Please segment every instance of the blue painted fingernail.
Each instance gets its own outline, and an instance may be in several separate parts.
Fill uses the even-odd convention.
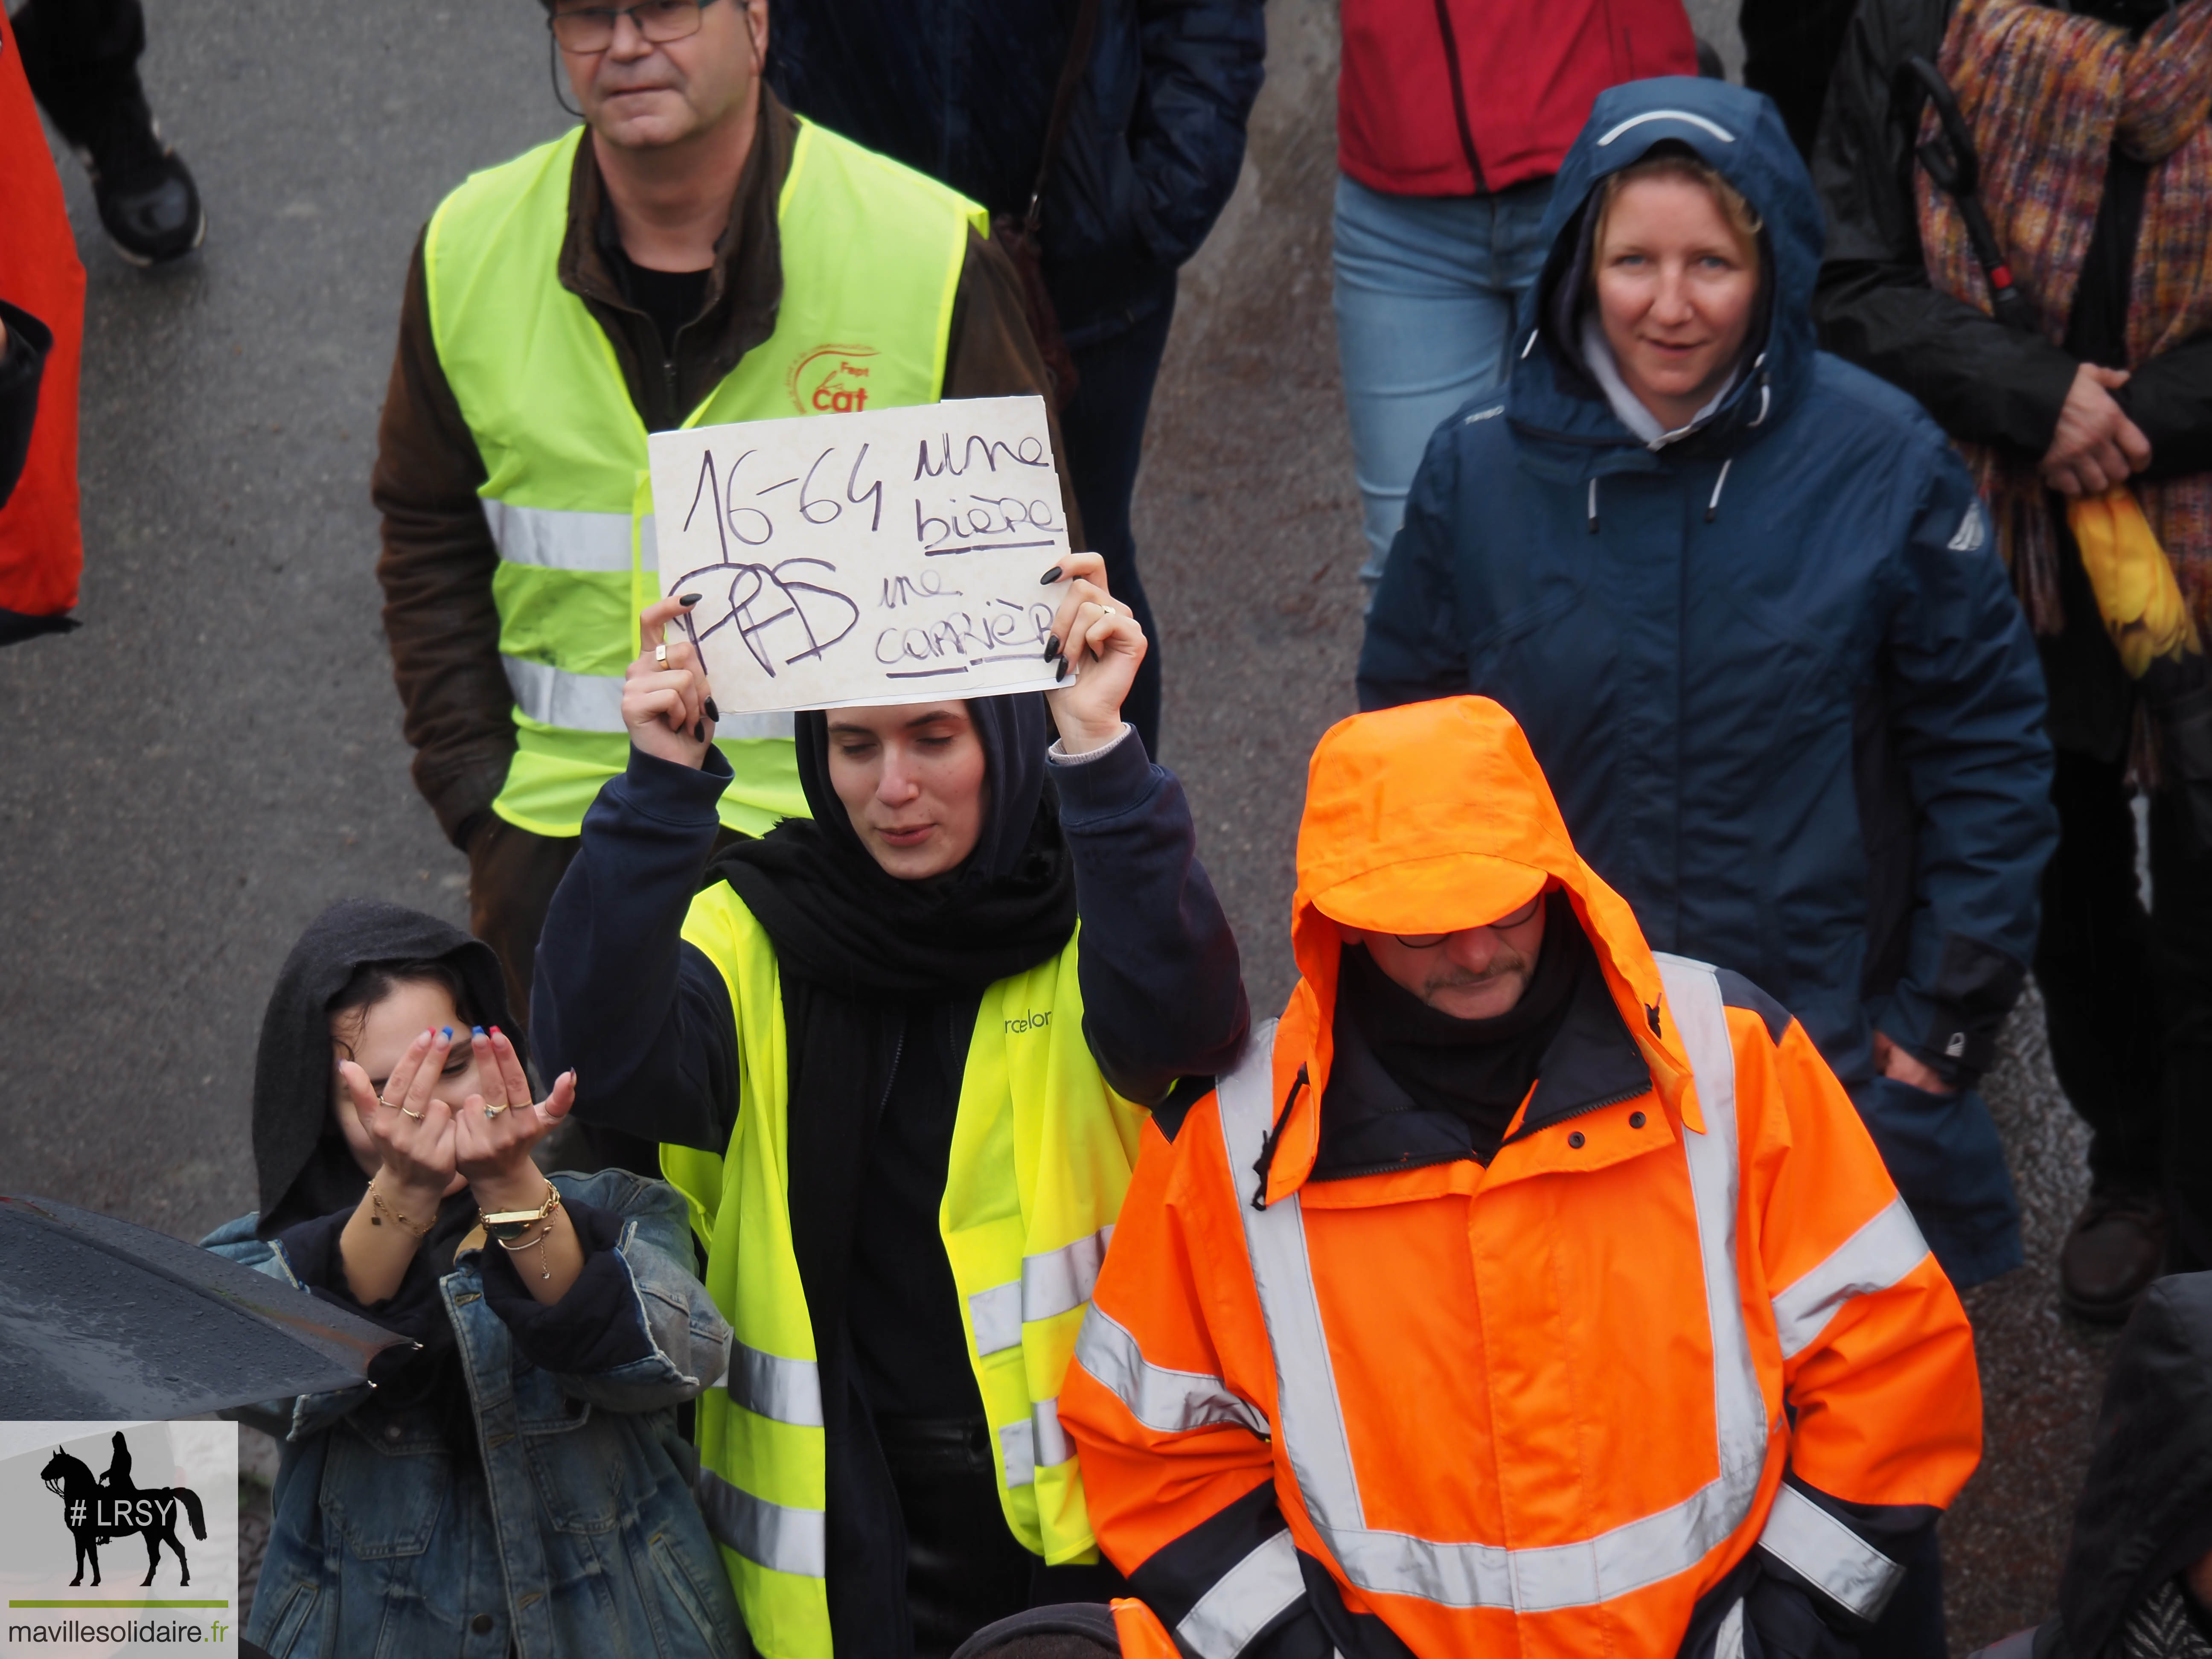
[[[453,1036],[453,1027],[448,1026],[442,1028],[442,1038],[449,1042]]]
[[[477,1037],[484,1037],[486,1034],[485,1028],[480,1024],[471,1027],[473,1036]]]

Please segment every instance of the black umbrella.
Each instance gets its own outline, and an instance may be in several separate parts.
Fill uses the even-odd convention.
[[[359,1385],[375,1354],[405,1340],[270,1277],[156,1231],[45,1199],[0,1195],[0,1419],[172,1419]]]

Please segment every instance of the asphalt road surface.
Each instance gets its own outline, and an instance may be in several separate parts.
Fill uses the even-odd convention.
[[[464,920],[465,868],[412,789],[379,622],[367,481],[409,248],[436,200],[465,174],[561,131],[537,7],[527,1],[150,0],[147,78],[157,112],[198,173],[212,220],[206,252],[183,270],[151,277],[123,266],[100,239],[80,169],[63,161],[89,283],[82,453],[87,558],[80,631],[0,651],[0,1190],[41,1192],[191,1236],[252,1205],[248,1103],[261,1006],[290,940],[325,903],[348,895],[383,896]],[[1184,776],[1200,817],[1202,852],[1237,923],[1255,1006],[1279,1006],[1292,982],[1285,925],[1304,760],[1325,726],[1349,712],[1358,630],[1358,518],[1328,298],[1335,19],[1328,0],[1273,0],[1269,76],[1242,187],[1188,277],[1152,421],[1137,516],[1169,673],[1164,759]],[[2051,1257],[2083,1191],[2081,1132],[2053,1088],[2033,1003],[2014,1018],[2003,1063],[1989,1084],[2028,1212],[2029,1267],[1972,1294],[1989,1417],[1985,1466],[1944,1524],[1954,1651],[1961,1653],[2047,1612],[2110,1341],[2063,1322],[2051,1291]],[[1691,8],[1733,67],[1740,56],[1722,5]]]

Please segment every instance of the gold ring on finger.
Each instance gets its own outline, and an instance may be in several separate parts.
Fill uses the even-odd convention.
[[[402,1104],[398,1109],[406,1116],[412,1120],[422,1121],[425,1115],[422,1112]]]
[[[665,670],[668,665],[667,645],[664,643],[657,644],[654,649],[654,660],[657,667]]]
[[[495,1118],[510,1109],[506,1103],[496,1105],[487,1103],[483,1109],[484,1115],[487,1118]]]
[[[377,1104],[387,1109],[398,1109],[394,1103],[390,1101],[380,1092],[377,1097]]]

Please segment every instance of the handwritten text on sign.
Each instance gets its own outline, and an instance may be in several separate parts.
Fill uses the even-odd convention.
[[[726,714],[930,700],[1051,687],[1054,681],[1042,655],[1061,586],[1040,586],[1040,576],[1070,549],[1042,399],[1030,395],[660,432],[649,440],[660,586],[664,594],[702,593],[692,616],[717,703]]]

